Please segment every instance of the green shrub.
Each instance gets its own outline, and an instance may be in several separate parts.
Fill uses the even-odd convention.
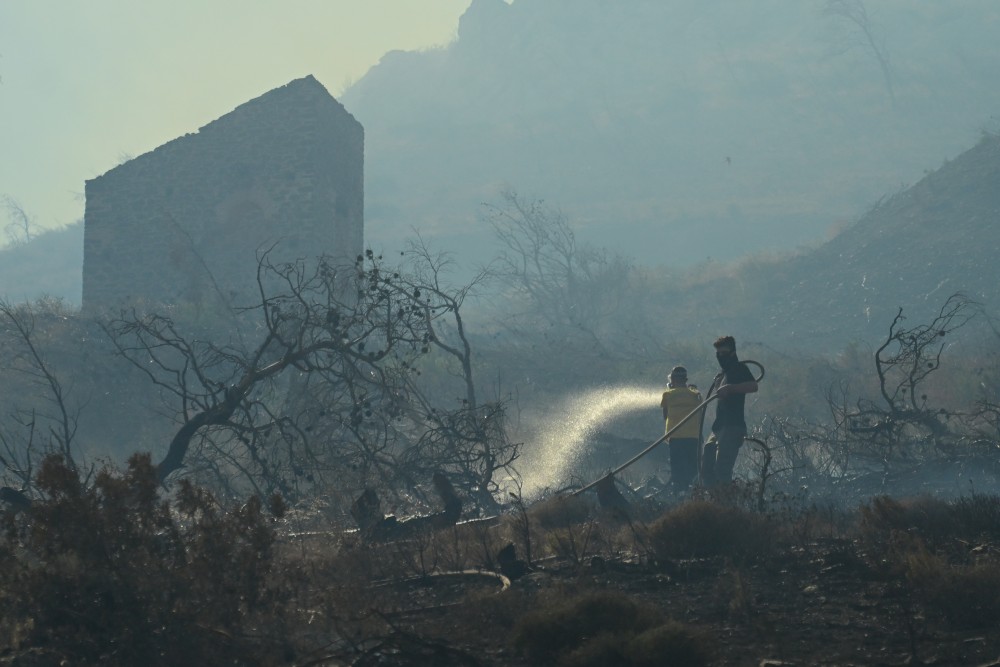
[[[770,548],[774,531],[772,523],[764,516],[736,507],[699,500],[682,504],[672,509],[651,524],[649,531],[650,544],[655,556],[660,559],[695,557],[724,556],[739,558],[754,558],[766,554]]]

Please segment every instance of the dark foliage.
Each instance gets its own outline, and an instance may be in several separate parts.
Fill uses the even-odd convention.
[[[528,657],[537,664],[554,664],[559,657],[580,647],[585,641],[603,634],[628,633],[640,632],[658,624],[661,619],[656,611],[639,605],[630,598],[615,592],[587,593],[575,599],[556,599],[534,611],[524,615],[514,628],[513,643]]]
[[[993,495],[973,494],[952,500],[923,496],[912,498],[894,498],[887,496],[877,496],[868,504],[860,507],[862,526],[867,532],[885,536],[894,531],[909,531],[926,540],[939,540],[956,539],[971,540],[986,539],[995,540],[1000,538],[1000,497]]]
[[[537,609],[524,615],[514,628],[513,639],[515,645],[533,664],[558,665],[562,667],[596,667],[600,665],[618,665],[624,667],[641,667],[664,664],[696,667],[708,663],[708,645],[700,634],[675,621],[664,621],[660,612],[618,592],[605,591],[588,593],[572,599],[556,597]]]
[[[666,623],[642,632],[629,641],[626,647],[626,655],[630,665],[637,667],[654,667],[659,665],[668,664],[672,667],[698,667],[708,664],[710,658],[709,639],[700,632],[692,629],[676,621],[667,621]]]
[[[654,554],[660,559],[720,556],[747,558],[759,557],[767,553],[772,544],[773,526],[767,517],[737,507],[706,501],[694,501],[674,507],[650,525],[649,538]]]
[[[159,497],[155,471],[148,455],[133,456],[124,475],[104,470],[86,487],[63,459],[52,455],[43,461],[35,483],[46,498],[35,502],[29,512],[8,517],[0,557],[0,631],[7,646],[42,650],[66,664],[89,665],[267,664],[270,645],[259,635],[254,622],[275,598],[267,582],[272,563],[274,534],[256,498],[230,512],[222,512],[210,494],[185,483],[178,492],[175,512]],[[272,615],[268,632],[281,637]]]

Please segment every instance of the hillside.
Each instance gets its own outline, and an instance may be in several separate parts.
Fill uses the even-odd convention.
[[[81,300],[83,253],[83,220],[62,229],[47,231],[35,236],[28,242],[13,246],[0,247],[0,298],[16,302],[47,296],[65,300],[67,304],[79,305]]]
[[[913,186],[878,200],[866,214],[822,245],[785,256],[748,258],[728,267],[711,261],[689,272],[687,279],[661,292],[655,298],[664,311],[663,318],[669,333],[709,337],[728,330],[745,340],[792,349],[826,349],[835,353],[851,342],[880,343],[900,307],[910,324],[931,318],[950,295],[959,291],[982,305],[988,317],[980,320],[984,327],[1000,306],[997,284],[1000,276],[995,259],[1000,248],[1000,190],[1000,135],[985,135],[974,147],[930,173]]]
[[[882,332],[900,307],[915,318],[930,316],[951,293],[961,292],[983,304],[993,314],[1000,305],[1000,270],[997,263],[1000,241],[1000,135],[984,137],[977,145],[930,174],[910,188],[882,200],[858,222],[821,247],[793,262],[789,272],[795,274],[780,294],[781,303],[800,321],[815,322],[816,331],[833,327],[843,331],[867,331],[873,324]]]
[[[848,512],[822,506],[799,510],[779,504],[752,511],[725,497],[629,507],[635,516],[625,517],[574,496],[555,497],[518,512],[434,530],[426,525],[389,541],[350,530],[313,511],[287,508],[276,495],[270,507],[255,497],[225,512],[206,489],[180,490],[178,500],[157,497],[155,483],[138,458],[126,475],[100,474],[95,486],[71,493],[65,470],[57,490],[20,515],[9,514],[0,546],[6,549],[0,626],[5,642],[3,665],[304,665],[506,667],[652,667],[662,665],[750,667],[809,665],[998,665],[1000,606],[1000,497],[981,493],[949,501],[931,497],[897,500],[883,495]]]
[[[487,228],[478,219],[482,202],[492,202],[505,187],[561,208],[577,224],[581,238],[620,251],[646,265],[692,266],[708,258],[725,261],[762,251],[787,250],[817,243],[883,195],[917,179],[970,144],[1000,106],[1000,95],[993,83],[998,57],[993,40],[1000,23],[1000,5],[980,1],[951,5],[918,5],[900,0],[873,3],[863,20],[879,51],[877,57],[855,22],[823,9],[828,3],[769,0],[753,3],[638,0],[625,7],[588,0],[475,0],[462,18],[456,41],[439,51],[390,53],[340,98],[366,128],[366,212],[368,241],[392,250],[414,225],[440,245],[481,260]]]

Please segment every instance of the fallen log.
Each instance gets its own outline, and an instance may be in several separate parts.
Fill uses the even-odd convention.
[[[431,531],[456,525],[461,515],[462,503],[449,480],[443,473],[438,472],[433,475],[433,485],[445,508],[437,513],[400,519],[393,515],[384,515],[381,510],[381,501],[377,493],[371,488],[366,489],[352,504],[351,514],[358,525],[362,538],[369,541],[390,541],[404,539],[419,533]]]

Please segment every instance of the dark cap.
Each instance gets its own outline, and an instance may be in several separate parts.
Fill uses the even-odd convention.
[[[674,378],[674,377],[687,379],[687,371],[685,367],[681,366],[676,366],[670,370],[669,377]]]

